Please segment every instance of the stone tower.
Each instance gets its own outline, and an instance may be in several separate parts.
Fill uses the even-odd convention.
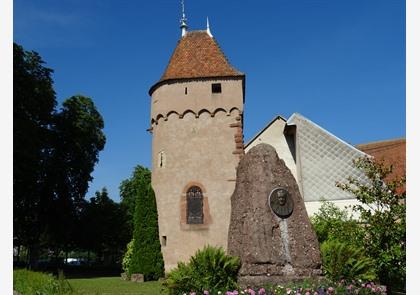
[[[245,75],[231,66],[208,29],[208,30],[184,32],[175,49],[164,73],[159,81],[152,86],[149,92],[151,96],[151,126],[150,130],[153,135],[152,144],[152,185],[155,192],[159,217],[159,232],[166,272],[177,265],[177,261],[186,261],[199,249],[208,244],[227,248],[228,232],[230,219],[231,203],[230,199],[235,187],[236,169],[240,159],[244,153],[242,128],[243,124],[243,109],[245,90]]]

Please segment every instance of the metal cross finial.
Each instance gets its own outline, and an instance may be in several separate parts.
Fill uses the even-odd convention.
[[[182,12],[182,17],[185,18],[185,13],[184,0],[181,0]]]
[[[186,22],[187,20],[186,16],[185,18],[185,13],[184,0],[181,0],[182,13],[182,17],[180,21],[181,25],[180,25],[182,36],[184,36],[186,34],[187,30],[188,27]]]

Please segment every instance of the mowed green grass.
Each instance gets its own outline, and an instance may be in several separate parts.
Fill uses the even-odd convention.
[[[68,281],[72,287],[75,292],[85,295],[129,295],[133,294],[140,295],[153,295],[162,294],[162,282],[158,281],[154,281],[141,283],[137,283],[129,281],[125,281],[118,277],[103,277],[99,278],[77,279],[68,279]]]

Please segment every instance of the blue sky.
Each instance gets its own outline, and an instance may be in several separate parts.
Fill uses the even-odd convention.
[[[246,74],[245,141],[249,140],[276,115],[287,117],[297,111],[342,139],[352,144],[405,137],[405,1],[395,0],[263,0],[259,1],[185,0],[189,30],[205,29],[207,15],[210,20],[212,33],[233,66]],[[160,78],[179,39],[180,1],[172,0],[138,1],[83,0],[14,0],[14,40],[28,50],[36,50],[55,72],[53,76],[59,103],[74,94],[90,95],[104,118],[107,143],[93,174],[94,178],[87,196],[93,196],[94,192],[106,186],[112,198],[119,201],[119,184],[131,174],[134,166],[138,164],[150,167],[151,147],[151,135],[146,132],[150,121],[149,88]]]

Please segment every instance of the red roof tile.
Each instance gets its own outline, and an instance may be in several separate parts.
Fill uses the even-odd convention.
[[[376,161],[383,162],[387,166],[393,165],[393,171],[391,175],[389,175],[389,180],[402,177],[406,175],[406,139],[396,139],[394,140],[390,140],[357,145],[356,147],[367,154],[373,156]]]
[[[225,56],[214,38],[209,36],[206,31],[191,31],[179,40],[166,69],[160,80],[156,83],[158,84],[166,80],[182,79],[187,78],[231,77],[234,76],[244,76],[244,74],[232,67]]]

